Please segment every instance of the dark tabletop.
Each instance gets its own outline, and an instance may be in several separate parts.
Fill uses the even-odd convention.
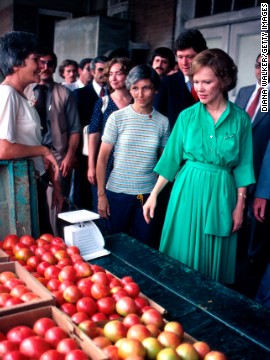
[[[102,266],[120,278],[129,274],[138,283],[142,292],[167,310],[166,319],[181,322],[186,332],[198,340],[206,341],[212,348],[223,352],[231,359],[250,359],[257,360],[270,359],[270,311],[242,295],[216,282],[152,248],[147,246],[124,234],[118,234],[105,238],[105,246],[112,254],[90,261]]]

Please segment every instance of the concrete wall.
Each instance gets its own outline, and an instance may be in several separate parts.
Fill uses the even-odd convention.
[[[83,58],[88,57],[94,57],[105,54],[107,51],[118,48],[124,48],[128,50],[129,44],[129,22],[120,19],[96,16],[92,17],[84,17],[60,21],[56,23],[55,27],[54,50],[58,58],[59,65],[64,59],[72,59],[78,62]],[[61,82],[62,80],[56,72],[55,76],[55,80]]]

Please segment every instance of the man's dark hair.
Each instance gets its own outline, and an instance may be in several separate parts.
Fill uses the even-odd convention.
[[[51,56],[52,58],[52,60],[54,64],[54,69],[56,69],[57,65],[57,57],[55,53],[49,48],[44,47],[42,50],[41,55],[44,56]]]
[[[88,63],[91,64],[91,61],[94,59],[90,58],[84,58],[79,62],[78,66],[82,71],[87,63],[88,65]]]
[[[59,66],[58,72],[59,70],[59,74],[63,79],[64,68],[68,66],[73,65],[78,71],[78,64],[75,60],[65,59],[67,60],[63,60],[61,64]]]
[[[18,31],[13,31],[5,34],[0,37],[0,68],[4,76],[10,75],[14,73],[13,67],[18,66],[23,66],[25,63],[25,59],[31,54],[35,54],[39,55],[41,52],[41,45],[39,40],[37,36],[33,34],[28,32]]]
[[[109,58],[105,56],[99,56],[95,57],[91,62],[90,64],[90,68],[93,72],[95,69],[95,65],[98,63],[105,63],[109,61]]]
[[[193,48],[193,49],[196,53],[200,53],[202,51],[207,49],[207,46],[206,41],[200,31],[196,29],[192,29],[194,30],[188,30],[184,32],[179,35],[175,42],[174,47],[175,52],[178,50],[184,50],[189,48]]]
[[[175,56],[173,52],[170,48],[164,47],[158,47],[160,48],[156,48],[152,54],[151,63],[152,66],[154,60],[156,56],[160,56],[160,57],[168,59],[170,69],[172,69],[174,67],[175,63]]]

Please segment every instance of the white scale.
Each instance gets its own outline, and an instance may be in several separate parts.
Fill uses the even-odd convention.
[[[69,246],[77,246],[80,250],[81,255],[86,261],[90,260],[110,254],[110,252],[104,248],[105,243],[102,235],[96,224],[92,221],[100,218],[99,214],[86,210],[77,210],[68,212],[60,213],[58,215],[59,218],[72,224],[64,227],[64,237],[65,243]]]

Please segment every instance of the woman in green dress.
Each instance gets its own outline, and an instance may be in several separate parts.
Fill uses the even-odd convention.
[[[246,194],[246,186],[254,182],[254,177],[252,161],[252,145],[251,122],[247,113],[228,100],[227,92],[235,87],[237,79],[237,69],[233,61],[226,53],[219,49],[211,49],[199,53],[194,59],[191,66],[191,77],[200,101],[191,107],[181,112],[160,160],[154,169],[160,176],[148,200],[144,206],[144,215],[146,222],[150,222],[154,215],[157,197],[168,181],[175,181],[168,206],[161,239],[160,250],[168,255],[222,283],[233,283],[235,275],[236,252],[237,244],[237,231],[242,225]]]

